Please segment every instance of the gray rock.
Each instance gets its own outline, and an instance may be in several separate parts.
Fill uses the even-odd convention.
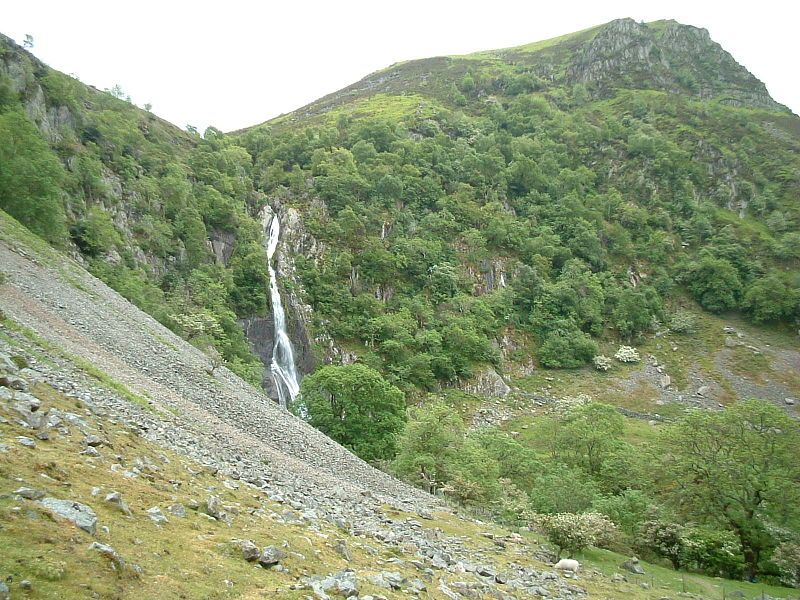
[[[632,558],[624,562],[619,567],[632,573],[637,574],[645,574],[645,572],[641,565],[640,565],[638,557],[632,557]]]
[[[398,572],[381,572],[368,578],[373,585],[386,589],[396,590],[400,590],[404,581],[404,577]]]
[[[222,520],[225,514],[222,509],[222,505],[219,497],[212,495],[205,502],[201,508],[204,513],[218,520]]]
[[[794,398],[788,398],[788,397],[784,399],[785,404],[791,406],[795,405],[796,401],[796,399]]]
[[[242,551],[243,558],[248,562],[254,562],[258,560],[261,556],[261,552],[254,542],[250,540],[242,540],[239,544]]]
[[[334,543],[334,550],[343,558],[348,562],[352,561],[352,555],[344,539],[337,539]]]
[[[11,599],[10,592],[8,587],[4,582],[0,582],[0,600],[9,600]]]
[[[187,511],[184,505],[179,503],[175,503],[168,507],[168,511],[174,516],[181,518],[185,518],[187,515]]]
[[[462,598],[461,594],[454,591],[449,588],[444,581],[440,580],[439,583],[439,589],[445,597],[449,600],[459,600]]]
[[[92,446],[88,446],[85,450],[80,453],[84,455],[94,458],[101,457],[101,453],[98,451],[96,447]]]
[[[4,353],[0,353],[0,371],[12,373],[17,372],[18,368],[9,355]]]
[[[128,506],[122,499],[120,492],[116,491],[113,491],[105,496],[105,501],[115,506],[119,510],[130,517],[132,513]]]
[[[334,595],[346,598],[358,595],[358,586],[355,573],[351,570],[344,570],[331,575],[316,582],[318,587],[311,585],[316,594],[318,588],[324,593],[329,592]]]
[[[84,443],[89,447],[96,447],[102,445],[104,441],[101,437],[95,434],[90,434],[84,439]]]
[[[27,591],[32,589],[32,584],[30,580],[25,579],[20,581],[20,588]]]
[[[78,502],[50,497],[46,497],[39,501],[41,505],[49,510],[56,515],[75,524],[79,528],[93,535],[96,533],[97,517],[92,508],[84,504]]]
[[[36,448],[36,444],[33,439],[26,436],[17,436],[16,440],[23,446],[29,448]]]
[[[168,519],[163,513],[160,507],[155,507],[149,508],[146,512],[151,520],[158,525],[168,523]]]
[[[32,488],[26,487],[21,487],[14,491],[14,494],[23,498],[30,500],[38,500],[42,498],[46,495],[44,491]]]
[[[10,375],[4,375],[0,377],[0,386],[3,387],[24,392],[27,392],[28,388],[27,382],[22,378]]]
[[[97,551],[108,559],[115,570],[122,570],[125,566],[125,561],[114,548],[108,545],[96,542],[93,542],[89,547],[90,550]]]
[[[268,568],[277,564],[286,557],[286,554],[280,549],[274,546],[265,547],[258,559],[259,564],[266,568]]]

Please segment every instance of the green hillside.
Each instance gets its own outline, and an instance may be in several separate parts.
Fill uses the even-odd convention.
[[[56,247],[76,256],[90,271],[168,327],[210,352],[216,348],[230,368],[253,383],[263,381],[264,366],[251,325],[272,318],[260,211],[267,205],[280,216],[284,233],[280,269],[293,344],[302,351],[303,394],[293,411],[381,468],[514,528],[552,514],[601,513],[615,521],[615,538],[592,543],[713,576],[797,583],[786,570],[800,551],[796,464],[796,399],[800,394],[800,118],[771,98],[763,84],[709,37],[707,31],[669,21],[645,24],[623,19],[576,33],[520,47],[398,63],[296,111],[242,131],[183,132],[111,93],[99,91],[50,69],[6,38],[0,38],[0,207]],[[725,472],[734,491],[713,486],[714,478],[696,468],[701,457],[714,474]],[[694,444],[715,446],[725,458],[680,454]],[[734,500],[712,503],[729,491]]]

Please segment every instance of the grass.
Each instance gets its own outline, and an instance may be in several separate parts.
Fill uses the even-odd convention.
[[[321,524],[318,533],[304,526],[276,522],[271,516],[289,509],[271,502],[257,489],[229,481],[238,489],[228,489],[220,478],[185,459],[150,443],[121,426],[96,420],[89,412],[82,416],[109,444],[100,448],[103,459],[82,456],[81,434],[55,435],[32,450],[12,443],[0,466],[0,573],[12,576],[15,583],[27,578],[34,586],[30,598],[84,598],[94,593],[103,598],[303,598],[308,592],[287,589],[300,576],[335,572],[349,565],[334,549],[331,541],[344,537],[354,557],[349,566],[365,575],[381,569],[377,566],[391,554],[382,551],[373,556],[360,541],[331,526]],[[46,489],[50,495],[89,504],[98,515],[98,530],[95,537],[51,516],[34,502],[16,500],[10,492],[22,485]],[[289,572],[261,569],[244,561],[233,539],[253,539],[261,547],[271,544],[285,548],[289,556],[282,562]],[[166,507],[177,502],[187,505],[192,498],[201,502],[211,494],[219,495],[233,517],[229,524],[213,521],[190,509],[185,520],[171,515]],[[76,412],[75,401],[40,383],[32,391],[43,402],[42,411],[52,407],[68,412]],[[116,572],[101,555],[87,548],[93,540],[113,546],[129,566]],[[111,470],[111,464],[120,460],[128,468],[138,457],[157,467],[133,479]],[[101,499],[112,490],[119,491],[133,513],[130,518]],[[0,428],[4,440],[31,433],[14,423],[3,423]],[[170,522],[158,528],[144,512],[154,506],[160,506]],[[363,593],[380,593],[392,599],[401,596],[363,584]],[[390,566],[408,576],[416,576],[411,566]],[[132,567],[135,563],[144,571],[138,576]]]
[[[416,113],[423,117],[434,117],[442,108],[430,99],[417,94],[393,95],[380,93],[367,97],[358,99],[344,106],[331,109],[326,115],[329,121],[335,123],[340,114],[345,114],[355,119],[374,117],[379,117],[389,120],[399,120],[405,117]]]
[[[706,600],[720,600],[731,597],[732,592],[742,592],[744,598],[759,598],[762,593],[777,598],[786,598],[796,596],[797,591],[781,587],[709,577],[691,573],[677,572],[669,568],[642,562],[645,575],[635,575],[619,568],[619,566],[626,558],[616,553],[606,550],[593,548],[580,553],[576,556],[580,561],[590,563],[592,568],[609,577],[616,573],[623,574],[637,589],[637,598],[654,600],[673,595],[694,594]]]
[[[10,418],[0,424],[0,438],[9,448],[0,461],[0,574],[13,576],[12,594],[18,595],[17,582],[28,578],[34,587],[24,598],[82,598],[94,594],[103,598],[304,598],[309,591],[289,588],[304,576],[329,574],[350,567],[359,574],[362,594],[380,594],[390,599],[404,597],[398,592],[374,588],[364,578],[382,570],[398,571],[408,578],[426,577],[411,564],[417,549],[412,546],[391,546],[356,538],[322,521],[310,526],[280,522],[274,516],[290,509],[269,500],[260,490],[215,475],[190,460],[152,444],[121,424],[94,415],[81,403],[44,384],[37,384],[31,392],[42,401],[42,412],[51,408],[78,413],[108,444],[100,447],[101,459],[82,455],[82,434],[53,434],[49,441],[38,441],[35,451],[13,443],[15,436],[31,434]],[[652,600],[679,591],[685,577],[688,591],[710,598],[721,598],[721,590],[741,589],[753,597],[763,589],[759,586],[679,573],[643,562],[647,575],[642,582],[629,575],[627,583],[610,581],[625,556],[602,550],[589,550],[579,557],[586,564],[576,584],[586,589],[590,597]],[[552,568],[533,557],[543,540],[536,534],[524,533],[524,542],[495,543],[490,537],[505,537],[509,531],[499,526],[446,512],[435,512],[429,520],[384,505],[382,512],[390,520],[414,519],[434,536],[449,535],[477,560],[489,560],[502,570],[518,564],[541,571]],[[99,516],[98,531],[94,537],[54,518],[34,502],[16,499],[11,492],[22,485],[45,489],[50,495],[89,504]],[[242,559],[235,539],[253,539],[261,547],[272,544],[286,549],[285,572],[257,568]],[[213,521],[190,509],[185,519],[172,516],[166,508],[177,502],[188,506],[191,500],[202,501],[213,493],[220,497],[233,517],[229,523]],[[626,436],[632,443],[645,442],[658,432],[658,428],[636,419],[626,419]],[[126,560],[127,568],[116,571],[102,556],[88,549],[93,540],[110,545]],[[111,463],[120,463],[128,470],[139,458],[154,466],[133,479],[111,470]],[[128,517],[102,500],[109,491],[119,491],[133,513]],[[438,598],[438,578],[450,583],[463,580],[463,575],[438,572],[433,580],[426,579],[431,598]],[[154,506],[160,506],[170,521],[158,528],[144,512]],[[354,558],[349,563],[334,550],[335,539],[344,539]],[[783,588],[765,587],[765,592],[774,597],[787,597],[792,592]],[[534,436],[534,430],[521,430],[521,436]],[[642,589],[641,582],[653,584],[652,589]],[[521,597],[508,589],[509,597]],[[16,335],[8,340],[21,343]],[[402,562],[385,562],[398,557]],[[142,567],[140,575],[132,566]]]

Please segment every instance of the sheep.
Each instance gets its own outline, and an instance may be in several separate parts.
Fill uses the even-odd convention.
[[[573,559],[560,559],[554,568],[558,570],[566,571],[570,571],[574,574],[577,574],[579,569],[580,565],[578,561]]]

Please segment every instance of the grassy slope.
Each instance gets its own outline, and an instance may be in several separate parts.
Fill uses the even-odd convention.
[[[69,435],[55,435],[48,441],[38,441],[35,451],[16,444],[15,437],[31,433],[11,420],[0,423],[0,441],[9,448],[0,461],[0,574],[13,576],[12,591],[19,594],[18,582],[27,578],[34,586],[23,598],[79,598],[94,593],[103,598],[252,598],[261,597],[302,598],[307,592],[289,589],[301,576],[330,573],[349,567],[355,569],[361,578],[382,570],[398,571],[409,578],[423,576],[409,562],[385,562],[396,557],[408,561],[415,557],[402,547],[393,547],[355,537],[323,521],[308,525],[277,523],[273,515],[296,511],[274,503],[258,490],[240,482],[226,481],[187,459],[152,444],[110,417],[94,416],[81,401],[63,395],[45,384],[37,384],[31,392],[43,401],[42,411],[52,407],[77,414],[88,421],[91,429],[109,442],[100,448],[102,458],[82,456],[83,436],[74,428]],[[751,598],[763,590],[760,586],[679,573],[645,563],[646,577],[629,577],[629,584],[609,580],[625,557],[608,551],[591,550],[579,557],[586,565],[577,583],[593,597],[654,599],[686,589],[705,598],[717,598],[738,588]],[[541,540],[536,534],[525,533],[525,542],[496,545],[484,533],[500,536],[509,533],[501,528],[440,512],[421,526],[459,537],[475,556],[490,556],[499,566],[517,563],[540,569],[549,568],[532,557]],[[57,497],[89,504],[98,514],[98,533],[94,537],[64,522],[56,521],[35,503],[15,498],[11,492],[21,486],[40,488]],[[288,550],[287,572],[260,569],[243,561],[234,539],[253,539],[262,547],[273,543]],[[186,518],[172,517],[166,508],[176,502],[202,501],[212,494],[219,495],[233,517],[230,523],[213,521],[191,509]],[[94,540],[114,546],[130,567],[116,572],[102,556],[87,549]],[[157,467],[134,479],[110,470],[115,462],[130,468],[138,458]],[[14,333],[3,324],[3,339],[45,358],[47,351]],[[112,490],[120,491],[133,513],[130,518],[102,500]],[[160,506],[171,521],[159,528],[144,512],[154,506]],[[332,548],[336,539],[344,539],[354,555],[349,564]],[[363,584],[361,593],[380,593],[389,598],[402,596]],[[772,597],[786,597],[792,591],[778,588],[763,588]],[[386,509],[386,517],[396,520],[417,516]],[[431,599],[440,597],[436,581],[427,580]],[[143,573],[138,576],[129,565],[141,566]],[[0,403],[0,416],[12,417]],[[447,575],[446,580],[458,581],[458,575]],[[656,586],[646,590],[640,583]]]

